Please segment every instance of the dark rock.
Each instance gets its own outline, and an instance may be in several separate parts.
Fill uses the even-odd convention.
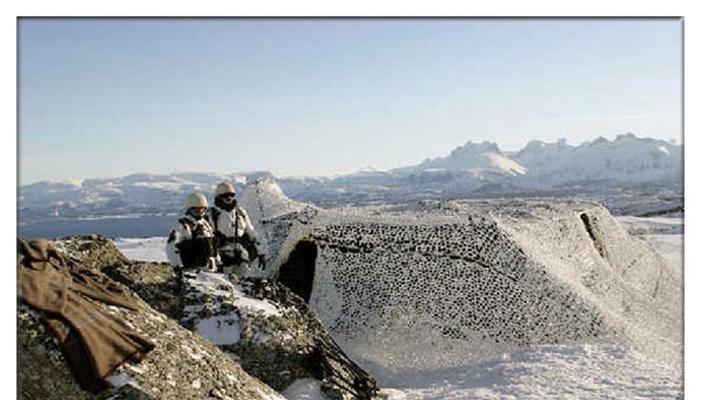
[[[127,261],[104,268],[103,272],[115,280],[128,286],[153,308],[173,319],[178,320],[181,316],[183,303],[181,293],[180,283],[171,265],[167,263],[152,263]]]
[[[80,262],[83,266],[100,271],[104,268],[118,264],[127,262],[128,260],[118,249],[114,243],[107,238],[97,235],[90,235],[86,236],[78,236],[61,238],[53,242],[55,246]]]
[[[140,363],[124,363],[107,380],[114,386],[96,395],[85,392],[77,383],[57,341],[45,326],[39,313],[22,303],[18,307],[17,318],[18,372],[19,399],[111,399],[115,400],[138,399],[205,399],[215,392],[220,399],[284,399],[272,389],[248,374],[234,360],[201,336],[194,334],[137,299],[142,309],[135,311],[95,302],[98,307],[122,320],[126,324],[155,343],[156,347]]]
[[[105,272],[134,290],[140,297],[165,314],[175,317],[179,314],[182,325],[208,339],[240,364],[245,371],[277,390],[282,390],[297,379],[312,378],[322,381],[322,390],[332,399],[367,399],[378,390],[375,380],[348,358],[336,344],[305,301],[281,284],[265,280],[251,279],[238,280],[233,274],[233,282],[221,273],[184,273],[182,288],[178,288],[179,282],[175,272],[169,265],[162,263],[130,263],[107,268]],[[171,296],[178,292],[181,296]]]

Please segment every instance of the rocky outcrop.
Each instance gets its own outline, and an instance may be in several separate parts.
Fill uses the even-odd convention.
[[[176,274],[167,265],[156,263],[127,263],[108,268],[108,273],[131,288],[144,299],[156,307],[162,307],[161,311],[178,318],[181,324],[217,346],[242,366],[245,371],[277,390],[282,390],[298,379],[311,378],[321,381],[322,389],[330,399],[367,399],[378,390],[375,380],[346,356],[333,340],[305,301],[281,284],[265,280],[253,279],[237,279],[234,274],[230,279],[222,274],[205,272],[183,273],[182,286],[176,292],[183,303],[177,305],[169,300],[174,286],[178,286]]]
[[[128,325],[154,342],[156,346],[140,363],[124,363],[107,380],[114,386],[97,394],[86,393],[77,383],[56,340],[44,325],[39,314],[26,305],[19,304],[17,316],[18,374],[20,399],[177,399],[284,399],[271,388],[248,374],[233,360],[205,339],[183,328],[174,321],[140,301],[141,310],[137,311],[96,303],[104,311],[118,317]]]
[[[103,269],[104,273],[118,282],[125,284],[147,303],[152,307],[171,318],[178,320],[182,315],[183,302],[180,283],[170,263],[156,263],[127,261],[109,266]]]
[[[181,278],[169,264],[122,260],[102,267],[102,271],[113,279],[127,286],[149,305],[217,346],[244,368],[246,372],[277,390],[283,390],[296,380],[310,378],[321,381],[321,388],[330,399],[368,399],[378,388],[374,379],[345,355],[333,340],[306,302],[283,285],[272,281],[249,278],[239,280],[235,275],[229,277],[216,273],[184,273]],[[108,240],[100,240],[95,246],[101,254],[119,253]],[[77,241],[71,238],[59,240],[59,243]],[[102,257],[109,260],[120,258],[113,254],[110,258]],[[77,249],[76,245],[64,248]]]
[[[110,239],[97,235],[67,237],[57,239],[52,242],[56,247],[65,252],[83,265],[102,272],[114,280],[126,285],[154,309],[176,320],[180,318],[182,310],[182,298],[180,284],[175,272],[170,264],[165,262],[157,263],[133,261],[124,256]]]
[[[185,306],[182,321],[183,325],[201,334],[238,360],[246,371],[278,390],[282,390],[298,379],[311,378],[320,380],[322,390],[330,399],[345,399],[350,398],[369,399],[378,389],[375,380],[346,356],[330,336],[306,302],[282,285],[271,281],[254,279],[243,279],[239,281],[233,276],[234,283],[220,274],[200,272],[196,274],[184,273]]]
[[[85,267],[97,270],[101,270],[106,267],[121,263],[128,262],[127,258],[122,254],[111,240],[102,236],[96,235],[88,235],[86,236],[79,236],[67,237],[54,241],[53,244],[60,250],[65,252],[78,261]]]

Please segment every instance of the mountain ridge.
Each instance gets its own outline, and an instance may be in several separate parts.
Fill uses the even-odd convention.
[[[607,190],[620,187],[653,185],[680,188],[682,184],[682,162],[683,146],[659,139],[640,138],[629,132],[611,140],[601,137],[573,147],[563,139],[550,143],[532,139],[519,151],[502,151],[496,143],[488,141],[478,142],[469,141],[453,150],[446,156],[426,159],[418,164],[399,167],[383,171],[367,166],[353,173],[332,177],[277,177],[266,171],[253,171],[222,174],[202,172],[178,172],[170,174],[135,173],[116,178],[102,178],[55,182],[43,181],[20,186],[18,201],[20,220],[28,221],[44,219],[145,214],[149,215],[178,212],[185,197],[191,191],[201,191],[213,198],[214,187],[223,180],[233,181],[240,189],[259,179],[268,179],[278,183],[286,195],[296,200],[323,205],[389,203],[431,198],[477,197],[488,195],[512,196],[516,194],[569,190]]]

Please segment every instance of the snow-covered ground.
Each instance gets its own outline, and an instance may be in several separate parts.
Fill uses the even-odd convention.
[[[635,236],[640,238],[653,247],[653,249],[672,265],[682,271],[683,265],[683,256],[684,224],[683,217],[652,217],[648,218],[628,216],[622,216],[615,219],[630,233]]]
[[[683,221],[683,217],[646,217],[624,216],[616,217],[617,221],[633,235],[666,234],[683,234],[684,230]]]
[[[505,354],[501,360],[473,365],[457,369],[418,375],[408,384],[386,390],[388,399],[396,400],[483,399],[595,399],[672,399],[680,397],[680,376],[672,370],[667,370],[640,355],[620,347],[600,344],[578,344],[574,345],[544,346]]]
[[[121,238],[115,239],[115,243],[119,250],[129,259],[137,261],[160,262],[167,262],[167,258],[165,253],[166,237],[151,237],[147,238]]]
[[[403,389],[404,398],[400,395],[389,398],[404,399],[541,399],[547,398],[554,399],[570,398],[585,399],[679,398],[681,376],[631,351],[617,346],[580,344],[576,345],[545,346],[515,352],[498,361],[471,366],[433,379],[429,376],[421,387]]]
[[[649,244],[664,258],[672,265],[677,267],[681,271],[683,267],[683,240],[684,242],[683,234],[654,234],[650,235],[644,235],[640,237]]]
[[[681,386],[681,367],[673,368],[657,363],[634,351],[620,346],[603,343],[577,344],[567,345],[551,345],[519,350],[503,355],[499,360],[464,366],[460,368],[387,377],[381,377],[385,385],[378,398],[390,400],[469,399],[675,399],[682,398]],[[683,257],[683,218],[644,218],[624,216],[616,218],[628,231],[648,243],[671,264],[681,269]],[[124,238],[116,240],[117,247],[130,259],[146,261],[165,261],[165,237],[146,238]],[[307,379],[295,382],[284,391],[283,395],[290,400],[324,400],[318,381]]]
[[[573,345],[544,346],[517,351],[503,356],[500,360],[472,365],[453,369],[414,374],[396,378],[398,383],[381,389],[377,399],[397,400],[534,399],[676,399],[681,398],[679,373],[663,367],[639,354],[618,346],[602,344],[577,344]],[[305,379],[293,383],[282,394],[291,400],[324,400],[317,381]]]

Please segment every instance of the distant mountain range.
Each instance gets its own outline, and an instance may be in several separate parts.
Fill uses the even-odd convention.
[[[415,200],[420,198],[453,197],[512,196],[542,194],[554,194],[586,190],[594,193],[619,188],[661,186],[680,190],[682,183],[682,146],[661,140],[638,138],[632,134],[624,134],[610,141],[602,137],[573,147],[562,140],[555,143],[532,141],[518,152],[502,152],[496,143],[487,142],[477,143],[469,142],[455,149],[447,156],[427,160],[415,165],[383,171],[368,170],[333,178],[309,178],[297,179],[285,178],[278,180],[288,196],[294,199],[326,204],[385,202],[389,199]]]
[[[319,178],[277,178],[265,171],[226,174],[194,173],[154,174],[135,174],[113,179],[88,179],[78,182],[41,182],[20,186],[18,202],[20,222],[62,218],[83,218],[130,215],[153,215],[179,212],[185,196],[192,191],[203,191],[211,197],[216,184],[223,180],[231,180],[243,189],[246,183],[262,178],[276,180],[287,196],[293,199],[324,205],[391,203],[431,198],[541,196],[581,196],[595,199],[599,195],[627,190],[664,192],[678,200],[681,195],[683,167],[682,146],[661,140],[636,137],[632,134],[624,134],[610,141],[602,137],[573,147],[562,140],[555,143],[531,141],[521,150],[514,152],[501,151],[496,143],[488,142],[477,143],[469,142],[455,149],[448,156],[425,160],[418,164],[384,171],[365,169],[349,175]]]

